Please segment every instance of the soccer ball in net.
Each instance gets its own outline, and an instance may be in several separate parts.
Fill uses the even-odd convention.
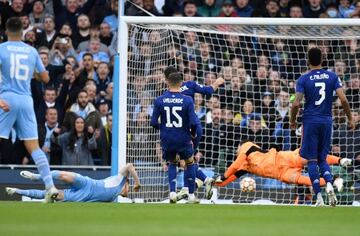
[[[240,182],[240,187],[242,192],[251,192],[255,191],[256,187],[256,183],[254,179],[250,177],[247,177],[243,178]]]

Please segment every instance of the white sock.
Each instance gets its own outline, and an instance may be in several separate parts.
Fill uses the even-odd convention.
[[[196,196],[192,193],[193,194],[189,194],[189,199],[194,199],[195,197]]]
[[[187,193],[189,192],[189,191],[188,187],[183,187],[182,190]]]

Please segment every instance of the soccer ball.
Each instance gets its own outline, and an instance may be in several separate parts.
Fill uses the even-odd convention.
[[[243,178],[240,182],[240,188],[242,192],[251,192],[255,191],[256,187],[256,183],[254,179],[250,177],[247,177]]]

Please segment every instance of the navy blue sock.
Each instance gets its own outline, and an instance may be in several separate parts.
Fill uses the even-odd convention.
[[[320,192],[320,178],[318,170],[317,162],[315,161],[309,161],[308,164],[309,177],[310,177],[312,184],[315,195]]]
[[[45,197],[45,195],[46,191],[44,190],[34,190],[36,189],[24,190],[19,189],[15,191],[17,194],[25,196],[36,199],[44,199]]]
[[[193,194],[195,190],[195,176],[196,178],[195,165],[193,164],[189,164],[191,165],[187,165],[187,167],[185,171],[185,175],[188,182],[189,194]]]
[[[330,168],[327,162],[325,161],[320,161],[319,164],[319,168],[323,178],[324,178],[327,184],[329,182],[332,183],[332,178],[333,180]]]
[[[176,192],[176,182],[177,172],[177,168],[176,163],[170,163],[168,167],[168,176],[169,182],[170,192]]]
[[[205,182],[205,181],[207,177],[202,171],[203,170],[199,169],[199,165],[198,164],[194,164],[196,173],[196,178],[200,179],[201,181]]]

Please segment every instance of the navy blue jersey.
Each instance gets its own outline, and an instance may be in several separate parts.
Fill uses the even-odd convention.
[[[178,92],[173,92],[167,91],[162,95],[157,98],[154,103],[154,107],[152,116],[151,121],[151,126],[160,129],[160,133],[161,145],[164,150],[180,150],[185,147],[192,143],[192,139],[191,130],[197,127],[199,122],[196,116],[194,109],[194,104],[192,98],[188,96],[182,94]],[[159,122],[159,116],[160,118],[160,125]]]
[[[316,69],[309,72],[303,75],[297,80],[296,87],[296,92],[304,94],[305,98],[305,103],[304,110],[302,118],[303,122],[314,123],[332,123],[332,107],[333,97],[334,91],[342,86],[340,78],[336,74],[332,72],[327,71],[323,69]]]
[[[185,95],[190,96],[194,101],[194,95],[195,93],[199,93],[205,95],[211,95],[214,91],[213,87],[211,86],[206,86],[200,85],[197,83],[193,81],[188,81],[183,83],[182,84],[181,89],[181,93]]]

